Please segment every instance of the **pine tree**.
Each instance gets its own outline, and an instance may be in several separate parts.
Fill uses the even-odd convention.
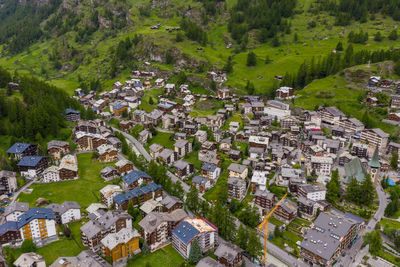
[[[361,195],[359,196],[362,204],[367,205],[371,204],[374,198],[374,186],[372,182],[370,174],[367,174],[364,181],[362,182],[361,187]]]
[[[388,39],[394,41],[398,39],[398,37],[397,30],[395,29],[393,29],[390,33],[388,37]]]
[[[375,35],[374,37],[374,41],[379,42],[380,42],[384,39],[383,38],[381,34],[379,30]]]
[[[249,236],[248,240],[248,244],[245,250],[248,253],[254,258],[258,258],[262,256],[263,247],[259,238],[256,230],[251,230]]]
[[[336,49],[336,51],[343,51],[343,45],[341,41],[340,40],[337,44]]]
[[[356,179],[354,177],[350,182],[348,186],[347,185],[346,194],[346,198],[347,200],[358,204],[359,202],[359,194],[360,192],[358,183]]]
[[[248,243],[249,233],[249,232],[246,227],[241,224],[240,224],[236,237],[235,244],[241,248],[244,249],[246,249]]]
[[[198,241],[196,237],[192,242],[189,254],[189,260],[191,264],[196,264],[201,260],[202,256],[202,251],[200,246],[198,243]]]
[[[189,209],[195,212],[198,208],[199,206],[199,202],[198,191],[196,187],[192,186],[186,196],[186,204]]]
[[[398,166],[398,162],[399,156],[397,151],[394,151],[392,154],[391,161],[390,159],[390,164],[392,168],[392,169],[397,170]]]
[[[256,66],[257,62],[256,54],[254,52],[250,51],[247,56],[247,61],[246,65],[249,66]]]
[[[331,180],[327,183],[327,193],[326,197],[329,202],[334,203],[335,203],[340,200],[340,195],[341,197],[340,191],[340,187],[338,170],[337,169],[332,172]]]
[[[373,255],[377,255],[380,250],[381,250],[382,246],[382,238],[380,234],[380,233],[379,229],[378,231],[373,231],[365,234],[363,238],[364,240],[364,245],[370,244],[369,245],[369,252]]]

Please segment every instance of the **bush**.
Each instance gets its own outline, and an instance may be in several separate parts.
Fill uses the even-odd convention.
[[[21,246],[21,249],[23,253],[34,252],[38,249],[37,248],[34,242],[30,239],[25,239],[27,240],[24,240]]]

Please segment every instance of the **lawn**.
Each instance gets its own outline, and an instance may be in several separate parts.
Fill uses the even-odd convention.
[[[190,154],[186,155],[187,156],[183,159],[186,160],[188,162],[192,163],[197,170],[200,170],[202,166],[202,160],[201,162],[198,158],[198,151],[192,151]]]
[[[148,266],[161,267],[175,267],[179,266],[184,263],[184,259],[182,257],[179,253],[175,251],[171,244],[167,246],[152,253],[146,255],[140,254],[136,256],[129,260],[127,266],[144,267]]]
[[[79,167],[78,168],[79,178],[76,180],[45,184],[35,184],[30,187],[34,190],[31,194],[27,194],[23,193],[19,196],[18,201],[30,203],[31,207],[35,205],[36,200],[41,197],[46,198],[51,203],[61,203],[65,201],[77,201],[82,207],[87,207],[92,203],[100,201],[99,194],[99,190],[107,184],[99,175],[100,171],[107,165],[112,165],[112,163],[100,163],[96,160],[92,160],[92,153],[77,154]]]
[[[239,122],[240,126],[239,130],[242,130],[243,128],[243,123],[242,118],[240,113],[236,113],[228,119],[222,127],[221,129],[224,130],[228,130],[229,128],[230,121],[231,122]]]
[[[217,110],[221,108],[222,108],[222,102],[218,102],[220,101],[213,99],[211,100],[206,100],[200,101],[196,103],[194,108],[192,112],[190,112],[190,115],[194,117],[207,117],[208,115],[212,115],[216,114]]]
[[[276,218],[272,216],[269,218],[269,222],[277,226],[282,226],[284,223]]]
[[[72,233],[72,238],[69,239],[64,236],[60,237],[58,241],[53,242],[43,247],[37,249],[36,253],[40,254],[45,259],[47,266],[53,263],[57,258],[65,256],[66,257],[72,256],[76,256],[82,251],[86,249],[82,244],[80,240],[80,226],[83,224],[80,222],[74,222],[69,225]],[[23,253],[21,249],[14,249],[10,252],[14,254],[15,259]],[[63,231],[60,227],[58,231]]]
[[[150,112],[154,109],[155,109],[158,103],[158,96],[162,95],[164,91],[160,88],[153,88],[155,89],[151,89],[145,90],[144,95],[141,99],[142,102],[139,108],[148,112]],[[153,102],[153,104],[150,104],[150,98],[152,98]]]
[[[174,150],[174,141],[171,140],[174,134],[172,133],[157,132],[157,134],[148,142],[148,146],[150,146],[155,143],[159,144],[166,148],[168,148]]]
[[[217,181],[216,185],[205,193],[203,196],[204,198],[210,202],[210,201],[217,200],[218,198],[219,193],[224,189],[227,189],[227,186],[228,172],[226,169],[221,175]]]
[[[384,226],[383,227],[387,226],[391,228],[400,229],[400,222],[392,220],[387,219],[383,219],[380,221],[380,225]]]

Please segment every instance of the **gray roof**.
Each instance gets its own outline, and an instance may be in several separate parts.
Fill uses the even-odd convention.
[[[255,196],[257,196],[265,198],[271,200],[273,200],[275,196],[273,193],[266,190],[263,190],[257,189],[255,193]]]
[[[16,211],[25,212],[29,210],[29,203],[21,202],[16,202],[9,204],[5,209],[4,216],[7,216],[12,213]]]
[[[83,233],[90,239],[100,232],[100,231],[110,229],[115,222],[122,218],[128,219],[129,218],[133,218],[125,211],[109,210],[111,211],[108,211],[96,220],[92,221],[90,221],[85,224],[80,228]]]
[[[223,267],[225,266],[212,258],[208,256],[202,259],[197,263],[196,267]]]
[[[111,267],[111,265],[106,261],[91,250],[84,250],[86,251],[82,251],[77,257],[79,261],[81,267]]]
[[[244,186],[245,188],[246,184],[246,181],[243,179],[235,177],[231,178],[229,178],[227,182],[229,184],[236,186],[242,186],[242,187]]]
[[[233,262],[237,255],[241,253],[242,253],[243,250],[238,247],[237,246],[230,243],[221,243],[218,247],[214,253],[217,257],[221,257],[226,259],[229,262]]]
[[[47,208],[51,208],[54,212],[55,213],[57,213],[62,214],[71,209],[79,209],[81,208],[79,204],[75,201],[65,201],[64,203],[60,204],[58,204],[54,203],[47,206]]]
[[[316,184],[305,184],[300,186],[303,191],[307,193],[310,193],[322,191],[326,190],[326,189],[323,185],[319,184],[320,185]]]
[[[47,149],[54,147],[59,148],[57,147],[69,146],[69,143],[64,141],[54,140],[53,140],[47,143]]]
[[[247,169],[247,166],[235,163],[231,163],[229,167],[228,168],[229,171],[238,172],[236,173],[241,173]]]
[[[370,129],[372,130],[372,131],[378,135],[383,138],[388,138],[389,136],[389,134],[388,134],[379,128]]]
[[[308,231],[306,236],[302,242],[301,247],[317,255],[326,260],[329,260],[334,255],[338,248],[340,244],[340,238],[344,237],[349,231],[353,225],[358,222],[346,216],[336,216],[323,212],[318,217],[315,221],[312,228]]]
[[[326,107],[325,110],[330,113],[334,116],[340,116],[345,117],[345,114],[337,108],[335,107]]]
[[[178,209],[169,213],[155,212],[151,212],[144,217],[139,223],[139,226],[143,228],[143,230],[147,232],[148,233],[153,233],[161,223],[166,222],[179,222],[185,218],[189,216],[187,214],[184,210],[180,209]]]
[[[198,184],[202,186],[203,186],[207,183],[209,179],[205,177],[200,176],[196,176],[192,178],[192,183]]]
[[[296,204],[290,200],[289,199],[285,199],[280,205],[280,207],[284,209],[286,212],[291,213],[296,213],[298,208]]]
[[[180,199],[174,196],[171,196],[169,195],[162,199],[162,201],[160,203],[168,209],[172,208],[176,203],[183,203]]]
[[[182,160],[177,160],[179,161],[174,162],[174,167],[178,169],[184,169],[190,164],[186,161]]]

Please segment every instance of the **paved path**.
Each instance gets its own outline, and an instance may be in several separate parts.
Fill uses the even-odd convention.
[[[133,145],[132,149],[136,152],[137,150],[148,162],[152,160],[151,156],[149,154],[145,149],[142,144],[138,141],[132,136],[126,133],[115,128],[112,128],[113,130],[118,132],[124,135],[124,137]],[[190,186],[185,183],[179,179],[179,178],[169,171],[167,171],[167,175],[171,178],[172,182],[176,183],[177,181],[181,181],[182,186],[184,190],[186,193],[190,191]],[[200,196],[201,200],[205,200],[204,198]]]
[[[33,180],[27,183],[17,191],[14,193],[12,197],[13,197],[12,201],[10,202],[12,203],[16,202],[17,198],[18,198],[19,194],[32,185],[35,181],[36,180]]]

